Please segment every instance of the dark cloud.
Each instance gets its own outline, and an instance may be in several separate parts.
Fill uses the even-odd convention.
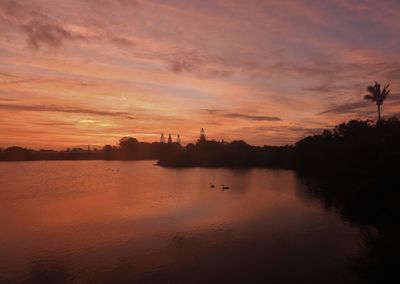
[[[317,133],[323,131],[324,128],[312,128],[308,127],[292,126],[259,126],[261,127],[248,128],[259,132],[274,132],[275,134],[292,135],[297,135],[295,136],[302,135],[312,135]]]
[[[76,34],[65,29],[60,25],[51,21],[47,21],[33,20],[26,24],[22,25],[22,30],[26,33],[28,45],[34,49],[38,49],[45,44],[51,47],[58,47],[62,45],[64,41],[71,40],[82,40],[86,41],[95,40],[106,41],[112,44],[122,47],[130,47],[134,45],[133,41],[129,39],[124,37],[118,36],[112,33],[108,33],[105,35],[90,36],[85,36],[80,34]]]
[[[167,55],[164,59],[167,64],[169,70],[175,73],[190,73],[200,77],[224,77],[232,75],[233,73],[232,69],[228,62],[219,57],[213,56],[211,54],[199,51],[199,50],[181,50],[174,51],[174,53]]]
[[[44,45],[52,47],[60,47],[65,41],[72,40],[85,40],[83,41],[96,40],[105,41],[121,47],[129,47],[134,45],[133,41],[125,37],[114,34],[104,30],[102,34],[92,36],[88,36],[72,32],[67,29],[55,19],[48,16],[47,14],[41,13],[39,8],[31,4],[23,5],[16,0],[14,1],[6,1],[0,1],[0,17],[21,30],[26,34],[28,46],[34,49],[39,49]],[[120,2],[126,6],[137,6],[140,4],[136,1],[120,0]]]
[[[59,106],[55,105],[27,105],[5,104],[0,104],[0,109],[10,111],[23,111],[46,112],[54,112],[71,113],[88,115],[105,116],[116,116],[123,117],[129,119],[137,119],[134,117],[130,115],[132,114],[125,112],[116,112],[96,110],[80,108],[68,107]]]
[[[242,119],[246,120],[261,121],[282,121],[282,119],[278,117],[270,116],[255,115],[251,115],[239,113],[226,112],[221,110],[213,109],[203,109],[202,111],[209,113],[207,114],[222,116],[220,117],[233,118]]]
[[[196,65],[192,62],[187,61],[183,60],[180,61],[176,60],[171,60],[167,63],[169,63],[169,68],[172,72],[176,73],[187,72],[193,72],[197,70]]]
[[[16,99],[10,98],[0,98],[0,101],[10,102],[13,101],[18,101]]]
[[[338,85],[336,82],[335,84],[329,83],[322,84],[301,88],[307,92],[313,93],[316,95],[324,95],[320,97],[329,102],[334,101],[338,101],[338,98],[345,96],[354,96],[352,95],[362,96],[366,93],[365,90],[365,86],[368,84],[364,82],[361,83],[357,81],[353,83],[354,82],[343,82],[341,79]]]
[[[200,111],[207,112],[209,114],[213,114],[211,115],[217,114],[221,112],[222,112],[222,110],[216,109],[203,109]]]
[[[303,90],[311,92],[324,93],[329,93],[337,90],[342,88],[337,86],[332,86],[332,85],[328,83],[326,84],[325,84],[314,86],[303,88]]]
[[[321,127],[317,127],[313,128],[312,127],[292,126],[262,126],[252,127],[240,128],[239,131],[245,133],[249,132],[250,133],[257,133],[260,135],[265,134],[269,135],[273,133],[274,136],[283,138],[285,137],[294,141],[296,141],[302,137],[322,133],[325,129],[330,129],[334,126],[326,124]]]
[[[38,50],[42,44],[46,44],[50,46],[57,47],[61,45],[64,40],[71,40],[74,38],[72,34],[64,29],[62,26],[52,23],[42,22],[38,20],[32,20],[27,24],[23,25],[23,29],[27,35],[27,41],[29,46]]]
[[[38,125],[44,126],[67,127],[72,127],[76,125],[75,123],[69,122],[58,122],[52,121],[50,122],[36,122],[33,124]]]
[[[274,60],[261,59],[255,64],[246,64],[239,62],[241,71],[255,78],[262,77],[279,76],[283,74],[289,78],[295,77],[302,78],[312,78],[325,83],[318,85],[304,88],[304,90],[314,92],[326,92],[345,91],[351,88],[361,87],[359,82],[358,85],[356,79],[361,82],[367,78],[386,78],[391,81],[397,79],[400,74],[400,68],[399,63],[395,61],[365,62],[345,62],[339,61],[334,56],[330,55],[324,56],[314,55],[301,61],[289,59],[283,54]],[[351,83],[347,78],[355,78]]]
[[[51,19],[46,15],[36,11],[37,7],[36,8],[31,5],[23,5],[17,1],[0,1],[0,16],[10,23],[18,27],[26,34],[28,46],[35,49],[39,49],[44,44],[55,47],[59,46],[66,40],[71,40],[75,37],[70,32],[64,29],[62,25],[58,24],[55,20]]]
[[[24,6],[19,2],[16,0],[2,0],[4,1],[0,1],[0,15],[5,19],[9,21],[17,20],[18,19],[25,19],[31,15],[32,14],[36,14],[33,16],[37,16],[36,13],[35,13],[25,6]]]
[[[17,79],[17,80],[1,81],[0,80],[0,85],[12,85],[28,83],[35,81],[32,79]]]
[[[353,102],[335,105],[333,105],[329,107],[325,110],[319,113],[317,114],[319,115],[332,114],[343,114],[354,113],[358,112],[364,108],[369,107],[370,103],[366,101],[360,101],[358,102]]]
[[[235,113],[227,113],[223,116],[230,118],[237,118],[250,120],[259,121],[281,121],[282,119],[278,117],[268,116],[249,115],[245,114]]]
[[[108,37],[108,41],[122,47],[130,47],[134,45],[134,42],[131,40],[124,37],[114,36],[116,35],[110,34]]]
[[[0,76],[2,76],[8,78],[21,78],[18,76],[10,73],[4,72],[0,72]]]
[[[244,72],[254,77],[268,77],[272,75],[280,76],[282,74],[291,77],[314,77],[328,79],[336,78],[343,74],[344,71],[349,71],[350,64],[340,64],[332,60],[327,60],[321,61],[316,58],[310,58],[306,61],[298,62],[286,57],[283,51],[281,51],[279,56],[272,60],[268,58],[266,59],[261,58],[257,61],[253,61],[253,63],[245,62],[238,62],[237,65]]]
[[[364,100],[361,97],[359,101],[352,102],[348,102],[341,104],[335,104],[328,107],[322,112],[318,113],[318,115],[335,114],[352,114],[358,117],[363,117],[373,115],[375,115],[376,111],[376,105],[370,101]],[[400,101],[400,93],[391,93],[388,97],[384,105],[397,105]],[[366,92],[362,92],[363,94]]]
[[[201,61],[196,61],[195,59],[191,60],[185,60],[167,60],[169,68],[169,70],[175,73],[191,73],[200,77],[204,76],[209,77],[226,77],[232,75],[233,71],[227,69],[221,66],[211,64]]]
[[[271,52],[272,57],[265,57],[243,56],[234,58],[227,56],[215,56],[210,53],[205,53],[198,50],[180,50],[167,56],[165,60],[168,65],[170,71],[177,73],[192,73],[196,75],[202,75],[220,77],[228,76],[237,73],[241,73],[253,78],[259,78],[284,75],[292,77],[304,76],[311,77],[315,77],[332,80],[341,78],[346,74],[357,71],[364,67],[359,64],[342,64],[338,63],[333,59],[321,61],[313,58],[306,62],[295,62],[289,58],[285,58],[283,50],[279,50],[279,56],[275,56],[278,52]],[[325,86],[332,89],[337,87]]]
[[[62,27],[62,26],[44,14],[37,11],[35,7],[29,4],[25,6],[18,1],[0,1],[0,14],[5,20],[21,29],[26,34],[28,46],[35,49],[39,49],[44,44],[57,47],[61,45],[64,40],[69,40],[73,39],[73,35]]]

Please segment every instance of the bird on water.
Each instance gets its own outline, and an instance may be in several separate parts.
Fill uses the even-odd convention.
[[[226,190],[231,189],[229,187],[224,185],[223,183],[222,186],[222,190]]]

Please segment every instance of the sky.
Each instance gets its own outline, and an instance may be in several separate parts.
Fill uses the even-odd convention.
[[[179,133],[183,144],[197,141],[200,129],[204,128],[208,139],[242,140],[255,145],[282,145],[294,143],[299,139],[350,119],[376,119],[376,105],[362,99],[367,87],[376,80],[382,84],[391,83],[392,93],[382,108],[383,116],[400,116],[400,0],[301,0],[297,1],[253,0],[121,0],[117,1],[99,0],[0,0],[0,147],[16,145],[37,149],[44,148],[60,149],[77,145],[94,145],[115,144],[122,136],[132,136],[141,141],[158,141],[161,132],[172,134],[173,140]]]

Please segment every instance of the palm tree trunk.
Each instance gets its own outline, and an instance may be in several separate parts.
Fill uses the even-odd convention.
[[[378,123],[381,119],[381,113],[380,108],[380,104],[378,104]]]

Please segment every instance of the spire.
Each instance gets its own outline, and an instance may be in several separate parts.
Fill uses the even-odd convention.
[[[161,143],[165,143],[165,138],[163,133],[161,133],[160,142]]]
[[[177,143],[180,144],[181,142],[180,136],[178,133],[177,138]]]
[[[203,128],[201,128],[199,139],[199,141],[206,141],[206,137],[205,132]]]
[[[170,133],[168,139],[168,144],[171,144],[172,142],[172,138]]]

